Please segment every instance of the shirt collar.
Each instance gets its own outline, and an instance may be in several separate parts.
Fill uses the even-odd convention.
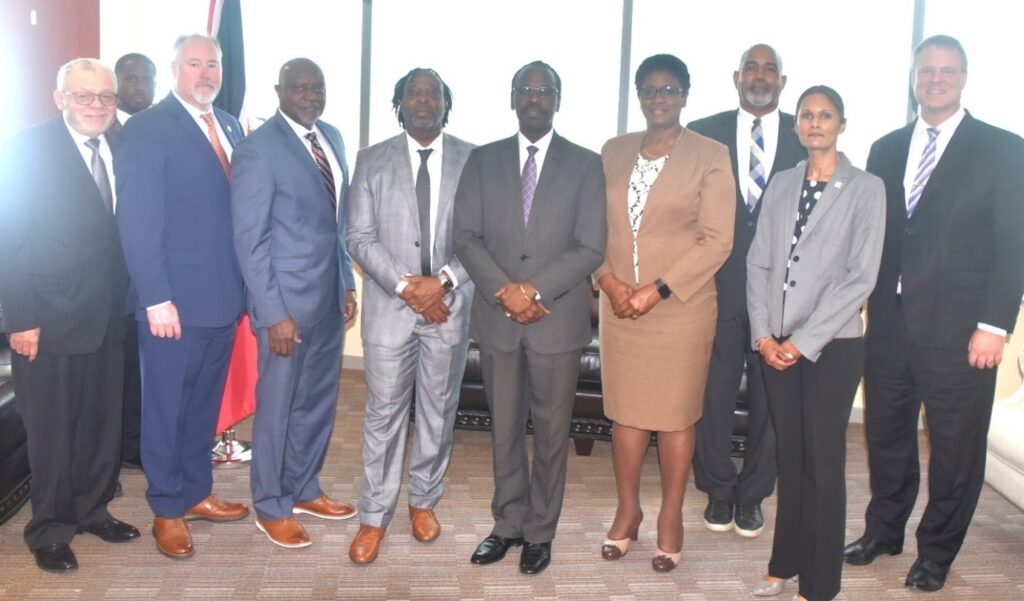
[[[210,113],[210,114],[214,113],[212,105],[210,111],[203,111],[184,100],[176,91],[172,89],[172,93],[176,99],[180,102],[187,112],[197,121],[201,119],[203,115]]]
[[[760,118],[763,125],[776,125],[779,121],[779,109],[777,108],[761,117]],[[738,119],[741,124],[748,124],[752,126],[753,122],[757,117],[740,106],[738,110]]]
[[[406,132],[406,139],[411,153],[424,149],[432,149],[435,155],[436,154],[440,153],[443,147],[443,132],[436,137],[429,145],[425,146],[422,145]]]
[[[525,158],[528,146],[536,146],[538,149],[538,153],[542,154],[545,153],[550,144],[553,137],[554,130],[553,128],[542,137],[535,142],[532,142],[523,135],[522,132],[517,132],[517,137],[521,153]]]
[[[953,133],[966,115],[966,109],[961,105],[955,113],[939,124],[934,127],[939,130],[940,134]],[[919,115],[915,123],[914,135],[923,135],[929,128],[933,127],[923,120]]]
[[[323,135],[315,123],[311,129],[293,120],[279,109],[278,108],[278,113],[285,121],[299,138],[304,139],[306,135],[311,132],[316,133],[318,139],[323,139]]]
[[[92,138],[83,134],[82,134],[73,128],[66,118],[64,118],[64,122],[67,129],[73,140],[76,145],[83,145]],[[100,141],[101,146],[106,144],[105,133],[96,136]]]

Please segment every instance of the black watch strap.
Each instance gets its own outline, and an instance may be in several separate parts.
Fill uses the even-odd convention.
[[[666,284],[659,278],[655,280],[655,284],[659,294],[662,299],[667,299],[671,296],[672,292],[668,285]]]

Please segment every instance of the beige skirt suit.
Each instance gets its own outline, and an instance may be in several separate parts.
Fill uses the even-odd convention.
[[[629,184],[644,134],[639,131],[608,140],[601,153],[606,181],[608,236],[605,260],[595,273],[595,281],[609,272],[625,283],[640,287],[661,279],[672,291],[671,297],[658,303],[649,313],[636,320],[616,318],[606,294],[600,296],[600,342],[604,412],[609,419],[627,426],[654,431],[680,431],[699,421],[717,317],[717,300],[714,276],[729,255],[733,239],[736,193],[730,157],[726,146],[685,129],[650,190],[637,235],[639,280],[634,275],[633,234],[628,215]]]

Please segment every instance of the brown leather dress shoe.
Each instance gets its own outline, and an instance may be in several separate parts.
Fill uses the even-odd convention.
[[[339,520],[344,520],[353,517],[356,513],[356,509],[348,503],[338,502],[331,499],[325,495],[323,495],[315,499],[308,501],[293,504],[293,514],[307,514],[324,519]]]
[[[386,528],[375,527],[360,523],[360,527],[350,546],[349,554],[352,561],[358,564],[366,564],[375,560],[378,555],[380,543],[386,532]]]
[[[293,517],[277,520],[267,520],[257,517],[255,521],[256,527],[265,534],[275,544],[287,548],[300,548],[310,546],[312,543],[302,525]]]
[[[228,502],[223,502],[217,499],[214,495],[210,495],[198,504],[185,512],[184,520],[203,520],[215,522],[225,522],[238,520],[246,517],[249,513],[249,508],[243,504]]]
[[[180,559],[191,557],[194,552],[189,528],[184,518],[163,518],[155,517],[152,530],[159,551],[166,556],[171,558]]]
[[[415,538],[421,542],[430,542],[438,538],[441,528],[432,509],[422,508],[417,508],[410,505],[409,510],[412,526],[412,532]]]

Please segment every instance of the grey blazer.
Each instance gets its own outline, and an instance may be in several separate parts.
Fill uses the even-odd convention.
[[[863,325],[860,309],[874,288],[879,268],[885,229],[885,194],[882,179],[852,166],[845,155],[840,154],[840,161],[831,179],[817,203],[796,246],[790,251],[807,161],[774,177],[765,194],[756,234],[747,257],[747,293],[752,343],[765,336],[786,336],[809,361],[816,361],[824,347],[834,338],[853,338],[863,336]],[[788,290],[783,290],[789,261]]]
[[[420,273],[420,228],[413,173],[409,155],[407,136],[404,132],[358,152],[348,204],[346,237],[349,253],[364,272],[363,303],[361,314],[361,335],[365,342],[390,347],[397,346],[409,339],[418,317],[394,291],[403,275]],[[439,337],[447,344],[454,345],[467,339],[473,283],[456,255],[452,235],[453,202],[460,174],[474,145],[444,133],[438,212],[432,243],[432,273],[437,273],[447,264],[460,284],[448,301],[451,313],[447,322],[438,326]]]
[[[607,233],[605,187],[600,156],[554,133],[538,181],[528,225],[523,223],[519,149],[516,135],[475,149],[465,167],[456,193],[454,231],[457,254],[478,287],[472,308],[471,336],[481,344],[502,351],[514,351],[524,340],[532,350],[542,353],[561,353],[584,347],[592,339],[589,308],[592,289],[588,277],[603,261]],[[552,313],[536,322],[525,326],[507,318],[494,293],[507,282],[531,280]]]

